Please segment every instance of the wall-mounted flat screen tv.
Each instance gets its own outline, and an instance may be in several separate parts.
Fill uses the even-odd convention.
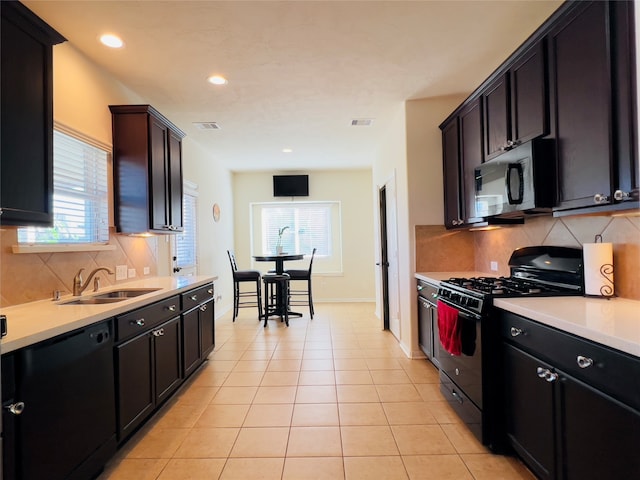
[[[308,175],[273,175],[273,193],[274,197],[286,197],[305,196],[309,196],[309,188]]]

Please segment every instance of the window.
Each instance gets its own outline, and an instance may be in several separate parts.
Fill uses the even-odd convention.
[[[268,254],[275,253],[278,244],[279,230],[284,229],[280,243],[284,252],[310,255],[314,247],[317,249],[314,264],[314,271],[326,273],[337,273],[342,271],[341,238],[341,218],[339,202],[284,202],[282,203],[261,203],[252,204],[251,212],[252,218],[252,249],[255,254]],[[296,268],[292,264],[289,268]]]
[[[176,254],[176,265],[181,268],[191,268],[197,265],[196,256],[196,196],[185,193],[183,197],[183,231],[179,234],[175,236]]]
[[[56,129],[53,138],[54,176],[53,201],[53,228],[35,227],[18,228],[18,242],[22,244],[72,244],[105,243],[109,242],[108,215],[108,198],[107,179],[108,149],[88,140],[68,134]]]

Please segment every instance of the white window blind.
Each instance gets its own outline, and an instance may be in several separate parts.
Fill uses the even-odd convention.
[[[314,263],[314,272],[334,273],[341,272],[342,268],[341,241],[341,219],[339,202],[285,202],[281,203],[261,203],[252,204],[252,243],[253,251],[257,254],[275,254],[279,238],[278,232],[284,228],[280,243],[283,248],[283,252],[311,255],[313,248],[317,248]],[[299,268],[292,262],[288,262],[288,268]],[[309,260],[305,260],[300,266],[302,268]]]
[[[53,148],[54,179],[53,206],[54,226],[50,228],[28,227],[18,229],[18,242],[24,244],[53,244],[104,243],[109,242],[108,217],[108,196],[107,177],[108,151],[60,131],[54,129]]]
[[[195,267],[197,263],[196,258],[196,196],[188,194],[184,194],[183,199],[183,230],[180,234],[176,235],[176,263],[178,267],[184,268]]]

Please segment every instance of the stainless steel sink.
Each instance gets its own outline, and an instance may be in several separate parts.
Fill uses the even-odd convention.
[[[133,288],[129,289],[124,289],[107,292],[87,297],[82,297],[60,303],[60,305],[93,305],[114,303],[122,301],[148,293],[149,293],[159,290],[159,288]]]
[[[60,303],[60,305],[92,305],[103,304],[114,303],[126,300],[126,297],[118,298],[103,298],[87,297],[85,298],[80,298]]]
[[[144,294],[153,292],[159,290],[159,288],[132,288],[130,289],[124,289],[108,292],[102,294],[98,294],[90,297],[96,299],[125,299],[139,296]]]

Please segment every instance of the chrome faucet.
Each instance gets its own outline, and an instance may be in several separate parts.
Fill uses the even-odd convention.
[[[75,276],[73,280],[73,296],[80,296],[90,283],[91,279],[93,278],[96,273],[102,270],[106,271],[108,274],[112,275],[114,274],[109,268],[105,267],[99,267],[91,271],[86,282],[83,284],[82,272],[85,270],[82,267]]]

